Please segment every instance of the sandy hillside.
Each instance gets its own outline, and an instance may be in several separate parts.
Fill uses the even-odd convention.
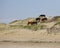
[[[60,41],[60,33],[57,33],[56,36],[53,32],[52,34],[48,34],[46,29],[42,30],[32,31],[33,30],[23,29],[15,29],[13,30],[6,30],[3,32],[4,31],[0,31],[0,41],[5,41],[3,40],[12,41]]]
[[[54,19],[52,22],[40,23],[39,26],[37,27],[38,29],[35,31],[35,30],[33,30],[33,29],[35,29],[35,26],[32,27],[32,26],[23,26],[24,24],[27,24],[28,19],[22,20],[22,21],[20,20],[15,22],[13,22],[7,25],[4,24],[2,25],[2,24],[0,24],[0,41],[53,41],[54,42],[54,41],[58,41],[59,42],[60,41],[60,30],[58,29],[58,31],[56,30],[56,33],[54,29],[53,32],[51,30],[50,33],[47,31],[47,29],[44,29],[42,28],[41,24],[43,25],[46,25],[46,27],[45,28],[51,28],[51,27],[54,28],[57,27],[57,28],[60,28],[60,22],[59,22],[60,19],[55,21]],[[21,23],[21,24],[18,23]],[[24,21],[22,22],[22,21]],[[21,25],[21,24],[23,24]],[[56,18],[55,18],[56,19]],[[30,20],[30,19],[29,19]],[[34,28],[33,27],[34,27]],[[29,29],[28,28],[29,28]],[[31,28],[31,29],[30,28]],[[32,29],[32,30],[31,30]]]

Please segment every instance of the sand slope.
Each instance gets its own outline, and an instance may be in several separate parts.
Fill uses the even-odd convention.
[[[60,33],[57,33],[56,36],[53,32],[52,34],[48,34],[46,29],[42,30],[32,31],[33,30],[23,29],[13,29],[15,30],[10,30],[0,31],[0,41],[8,40],[9,41],[60,41]]]

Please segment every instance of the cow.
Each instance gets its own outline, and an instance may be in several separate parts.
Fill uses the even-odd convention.
[[[40,22],[40,18],[36,18],[36,21],[39,22]]]
[[[27,25],[30,25],[28,24],[33,25],[37,25],[37,22],[35,21],[33,22],[28,22]]]
[[[42,14],[38,17],[46,17],[46,15]]]
[[[47,21],[47,18],[43,18],[42,21]]]

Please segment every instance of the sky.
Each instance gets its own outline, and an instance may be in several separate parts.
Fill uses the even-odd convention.
[[[12,21],[18,19],[16,20],[25,19],[29,17],[37,17],[41,14],[45,14],[47,16],[55,16],[60,15],[60,0],[0,0],[0,22],[8,23]]]

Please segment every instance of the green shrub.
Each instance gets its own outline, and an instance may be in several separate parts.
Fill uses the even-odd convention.
[[[0,31],[2,31],[6,29],[7,28],[0,28]]]
[[[44,25],[33,25],[29,26],[25,26],[22,28],[30,29],[36,31],[36,30],[43,29]]]
[[[23,25],[10,25],[10,28],[23,28]]]

